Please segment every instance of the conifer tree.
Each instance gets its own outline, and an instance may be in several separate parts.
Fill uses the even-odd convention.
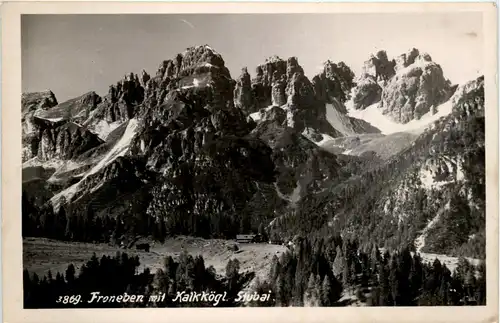
[[[346,269],[346,262],[343,253],[342,249],[338,245],[337,247],[335,261],[334,261],[332,270],[336,278],[340,278],[343,274]]]
[[[477,286],[475,296],[479,305],[486,305],[486,266],[483,260],[478,265],[477,269],[478,273]]]
[[[333,301],[333,294],[332,285],[328,275],[325,275],[321,286],[321,305],[327,307],[332,305]]]
[[[380,294],[380,298],[379,302],[378,302],[380,306],[391,306],[393,305],[392,296],[391,286],[389,280],[389,275],[386,267],[384,266],[380,266],[379,269],[379,274]]]
[[[75,278],[75,268],[73,264],[71,264],[67,267],[65,275],[66,279],[66,280],[70,285],[74,282]]]
[[[318,284],[317,283],[316,278],[312,273],[309,278],[307,287],[304,296],[304,306],[309,307],[316,307],[320,305],[320,297],[319,292],[317,288]]]

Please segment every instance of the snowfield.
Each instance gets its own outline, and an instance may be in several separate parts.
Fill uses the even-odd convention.
[[[105,141],[108,136],[112,132],[122,124],[122,122],[118,121],[117,121],[110,123],[104,120],[99,120],[99,122],[94,125],[93,126],[91,130],[96,134],[103,140]]]
[[[137,119],[130,119],[124,134],[114,147],[109,151],[107,155],[88,172],[85,177],[90,175],[96,173],[108,165],[112,162],[117,158],[125,155],[129,148],[131,142],[136,133],[137,128],[139,124]]]
[[[422,116],[419,120],[413,120],[405,124],[401,124],[391,120],[389,117],[385,116],[379,106],[380,103],[376,103],[363,110],[357,110],[352,107],[352,102],[350,101],[345,104],[348,109],[348,115],[355,118],[364,120],[380,130],[384,135],[400,132],[422,133],[429,125],[443,117],[449,115],[452,111],[452,105],[450,100],[437,107],[437,113],[433,115],[431,111]]]

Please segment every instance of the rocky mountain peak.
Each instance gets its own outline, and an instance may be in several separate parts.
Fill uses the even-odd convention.
[[[392,77],[395,73],[395,68],[396,62],[393,60],[389,61],[386,51],[380,49],[375,55],[371,55],[370,59],[365,62],[363,68],[363,74],[368,74],[374,76],[377,81],[386,81]]]
[[[213,67],[219,68],[225,75],[229,77],[229,72],[225,66],[225,63],[221,55],[208,45],[199,46],[191,47],[187,48],[180,58],[181,62],[180,67],[180,72],[181,76],[185,76],[190,75],[197,69],[204,67],[206,71],[213,71]]]
[[[34,111],[38,109],[48,109],[59,104],[53,92],[49,90],[45,90],[47,91],[24,93],[22,94],[21,101],[22,109],[23,113],[27,113],[31,111]]]
[[[151,78],[151,77],[144,69],[141,71],[141,75],[140,80],[141,86],[145,87],[147,83]]]
[[[289,57],[287,61],[287,72],[286,74],[288,79],[292,79],[290,78],[296,73],[304,73],[303,68],[299,65],[297,57]]]
[[[417,48],[413,48],[389,61],[386,51],[380,51],[373,55],[365,62],[362,75],[357,81],[357,85],[353,92],[353,108],[362,109],[380,101],[379,108],[383,109],[383,113],[398,123],[407,123],[414,119],[418,120],[425,114],[449,99],[454,90],[450,83],[444,76],[441,67],[433,61],[429,54],[420,52]]]
[[[254,84],[260,83],[262,85],[268,87],[272,85],[273,76],[276,72],[278,77],[279,77],[287,72],[287,62],[277,56],[273,56],[266,59],[265,64],[259,65],[256,69],[256,76],[252,82]]]
[[[415,62],[416,59],[420,54],[419,50],[415,48],[411,48],[407,53],[404,53],[400,55],[395,59],[396,63],[395,69],[398,70],[407,67]]]
[[[381,102],[380,107],[384,109],[384,113],[399,123],[406,123],[412,120],[421,118],[424,114],[428,113],[433,106],[436,107],[448,100],[452,94],[450,82],[444,76],[441,66],[431,61],[429,55],[420,55],[415,58],[414,63],[404,68],[398,70],[395,76],[389,80],[382,93]]]
[[[236,82],[234,93],[234,100],[235,106],[241,109],[245,112],[252,111],[255,103],[252,91],[251,77],[246,67],[243,67],[241,73]]]

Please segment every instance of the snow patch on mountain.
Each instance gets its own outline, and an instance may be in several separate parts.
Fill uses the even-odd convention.
[[[102,160],[98,163],[87,173],[85,177],[86,177],[97,172],[108,165],[118,157],[125,155],[129,148],[131,142],[136,133],[139,124],[137,119],[129,119],[127,127],[125,132],[121,138]]]
[[[369,123],[380,130],[384,135],[400,132],[422,133],[428,126],[442,117],[449,115],[452,111],[452,103],[448,101],[438,106],[436,114],[432,114],[432,110],[424,115],[418,120],[413,120],[405,124],[401,124],[394,121],[387,117],[379,107],[379,103],[376,103],[363,110],[357,110],[352,107],[352,102],[345,103],[348,110],[348,115],[355,118],[363,120]]]
[[[61,117],[57,118],[49,118],[37,117],[37,118],[52,122],[59,122],[63,120],[64,118]]]
[[[321,133],[317,133],[314,129],[310,128],[305,128],[302,132],[301,134],[309,140],[316,144],[316,145],[321,146],[326,144],[332,141],[335,141],[333,137],[327,134]],[[320,135],[322,139],[318,140],[318,138]]]
[[[110,133],[120,126],[122,123],[121,121],[117,121],[110,123],[105,120],[100,119],[96,124],[94,124],[91,130],[98,135],[101,139],[106,140]]]

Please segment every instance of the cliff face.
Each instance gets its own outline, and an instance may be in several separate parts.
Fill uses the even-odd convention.
[[[71,159],[103,143],[103,141],[96,135],[85,129],[81,126],[72,122],[70,122],[54,128],[49,127],[45,128],[41,128],[40,141],[38,145],[37,157],[41,161],[47,161],[53,159]]]
[[[448,100],[451,95],[450,84],[444,77],[441,67],[437,64],[431,61],[430,56],[424,54],[417,57],[413,63],[397,71],[396,75],[389,81],[382,94],[381,103],[381,107],[386,115],[390,116],[394,120],[401,123],[406,123],[412,120],[418,119],[431,110],[431,107],[435,107]]]
[[[286,62],[278,57],[272,57],[264,64],[259,66],[256,71],[257,75],[252,82],[253,96],[248,96],[251,103],[246,105],[253,111],[260,108],[257,112],[249,114],[258,124],[263,118],[267,118],[267,111],[276,107],[282,108],[286,115],[283,124],[302,133],[311,140],[319,144],[333,138],[354,133],[359,131],[378,132],[376,128],[366,125],[366,127],[361,126],[365,122],[350,117],[344,104],[350,97],[351,90],[355,84],[353,72],[343,62],[335,63],[328,61],[324,63],[323,70],[310,81],[304,74],[303,68],[299,64],[298,59],[294,57],[289,58]],[[332,111],[336,110],[333,114],[326,111]]]
[[[52,108],[58,104],[56,97],[51,91],[43,91],[45,92],[23,93],[21,99],[21,104],[22,108],[21,115],[22,139],[23,140],[22,155],[22,160],[23,162],[31,158],[35,155],[39,140],[38,139],[39,135],[34,122],[34,116],[36,111],[45,110]]]
[[[437,106],[447,101],[453,93],[455,89],[444,76],[441,67],[433,61],[427,53],[421,53],[414,48],[389,62],[385,51],[378,52],[376,56],[372,56],[364,65],[364,71],[358,81],[353,93],[353,109],[363,109],[379,101],[379,108],[393,121],[404,124],[414,120],[418,120],[428,112],[433,112]]]

